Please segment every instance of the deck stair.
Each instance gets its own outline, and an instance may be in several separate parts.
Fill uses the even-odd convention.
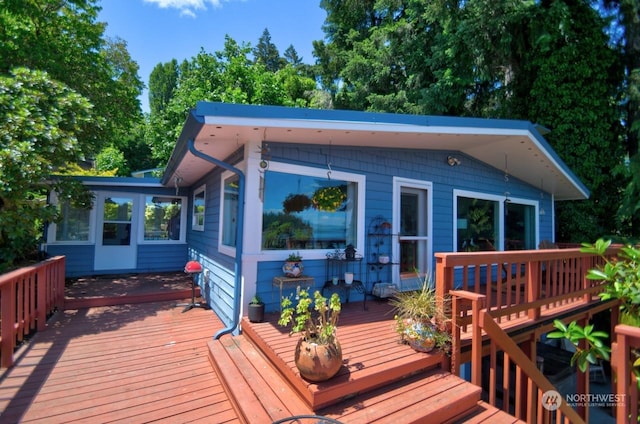
[[[411,354],[412,362],[390,351],[391,359],[377,364],[376,358],[367,358],[360,353],[358,363],[350,363],[348,342],[342,344],[346,364],[338,375],[326,383],[312,384],[302,380],[285,360],[273,358],[273,346],[290,344],[291,340],[286,334],[269,338],[266,328],[270,323],[253,324],[243,321],[243,334],[239,336],[224,335],[221,339],[208,341],[210,360],[239,416],[244,421],[250,423],[266,423],[292,416],[315,414],[333,418],[346,423],[416,423],[425,421],[446,423],[482,423],[487,416],[493,422],[518,422],[515,418],[481,402],[481,389],[441,369],[442,359],[439,355]],[[343,322],[341,337],[349,339],[348,325]],[[395,343],[389,349],[409,347]],[[265,336],[269,341],[270,348],[264,342]],[[378,348],[375,352],[379,354],[385,349]]]

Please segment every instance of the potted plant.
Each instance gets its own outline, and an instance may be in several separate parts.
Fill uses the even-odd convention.
[[[258,323],[264,321],[265,304],[262,302],[260,297],[256,293],[253,297],[249,303],[248,312],[248,317],[250,322],[254,323]]]
[[[330,299],[323,297],[320,291],[315,291],[312,299],[307,289],[298,289],[296,297],[298,305],[294,305],[291,296],[282,298],[282,311],[278,323],[282,326],[292,325],[290,335],[297,334],[301,336],[296,346],[295,355],[295,363],[302,377],[310,381],[317,382],[328,380],[338,372],[342,364],[342,351],[336,336],[337,321],[341,310],[340,296],[334,292]]]
[[[302,257],[299,252],[289,254],[289,255],[282,267],[283,273],[288,277],[293,278],[297,278],[302,276],[304,268],[302,262]]]
[[[417,291],[397,292],[389,302],[394,308],[394,317],[396,324],[396,330],[400,337],[401,342],[406,343],[418,351],[428,352],[436,348],[442,351],[449,352],[451,336],[446,324],[448,320],[442,306],[445,302],[438,302],[435,292],[431,287],[429,274],[427,275]]]

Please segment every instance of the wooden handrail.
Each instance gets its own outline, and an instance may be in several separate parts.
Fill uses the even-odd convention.
[[[520,348],[500,327],[486,310],[482,310],[479,314],[479,327],[484,330],[495,345],[503,350],[508,357],[524,375],[527,379],[527,396],[528,402],[526,414],[527,416],[527,422],[542,422],[541,412],[537,405],[543,400],[538,396],[543,392],[555,391],[555,387],[550,382]],[[560,401],[556,414],[560,413],[570,420],[574,424],[581,424],[585,421],[580,417],[576,411],[565,402]],[[481,369],[477,366],[476,371],[477,375],[472,375],[472,381],[481,382]],[[516,400],[521,396],[516,392]],[[509,369],[505,365],[504,369]]]
[[[622,324],[615,326],[614,333],[615,341],[612,345],[611,364],[616,376],[616,394],[620,396],[620,400],[616,405],[616,424],[638,423],[639,406],[639,391],[637,377],[633,372],[631,360],[631,349],[635,349],[640,348],[640,328]]]
[[[46,326],[46,319],[57,310],[62,310],[64,304],[65,256],[58,256],[46,260],[32,266],[24,267],[0,276],[0,368],[8,368],[14,365],[14,351],[18,343],[31,333],[44,330]]]

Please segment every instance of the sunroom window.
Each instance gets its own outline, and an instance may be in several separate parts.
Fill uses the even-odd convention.
[[[192,226],[192,230],[204,231],[204,225],[206,205],[206,191],[204,185],[195,190],[193,197],[193,203]]]
[[[357,248],[358,228],[358,211],[359,185],[358,178],[354,176],[352,180],[345,174],[329,178],[324,170],[314,172],[310,169],[298,167],[294,173],[269,170],[264,176],[262,238],[262,250],[271,250],[343,249],[350,244]]]
[[[182,198],[162,196],[146,196],[145,201],[144,224],[144,240],[149,241],[160,240],[164,241],[169,240],[181,240],[182,214]]]
[[[91,210],[83,208],[75,208],[67,201],[62,201],[57,205],[61,217],[60,221],[55,223],[55,241],[60,242],[68,242],[89,241],[90,237],[90,224]]]

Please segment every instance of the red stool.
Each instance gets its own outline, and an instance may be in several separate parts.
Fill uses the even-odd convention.
[[[208,309],[208,305],[201,303],[195,303],[195,288],[197,284],[197,275],[201,273],[203,269],[200,263],[196,261],[192,260],[185,265],[184,272],[192,275],[193,280],[192,283],[192,297],[190,303],[180,304],[175,305],[178,306],[185,306],[183,313],[188,311],[193,308],[198,307]]]

